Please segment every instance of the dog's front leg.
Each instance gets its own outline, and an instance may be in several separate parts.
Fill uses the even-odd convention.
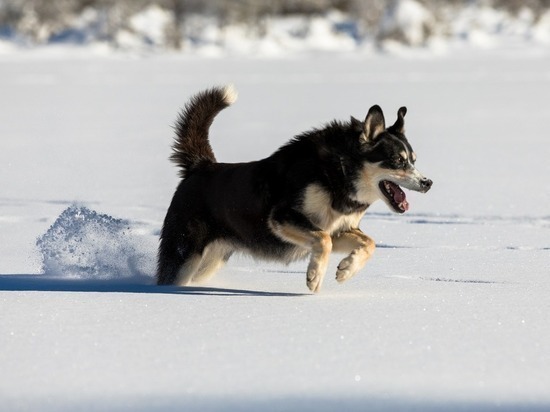
[[[367,261],[372,255],[375,249],[375,242],[358,228],[353,228],[348,231],[342,232],[333,237],[334,251],[348,253],[350,254],[339,263],[335,279],[339,282],[344,282],[352,277],[365,265]]]
[[[286,209],[275,211],[272,215],[269,223],[271,229],[275,235],[284,241],[311,251],[311,256],[307,271],[307,285],[310,290],[315,293],[319,292],[325,274],[327,269],[329,258],[332,248],[332,244],[331,235],[312,224],[307,217],[296,211]]]

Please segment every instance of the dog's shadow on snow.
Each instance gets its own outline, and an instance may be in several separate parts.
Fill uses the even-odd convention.
[[[109,279],[105,280],[71,279],[41,275],[23,275],[17,274],[11,275],[5,274],[0,276],[0,291],[27,291],[50,292],[70,292],[123,293],[163,294],[182,295],[227,296],[285,297],[293,297],[306,296],[311,294],[303,293],[271,292],[263,291],[212,287],[208,286],[155,286],[151,278],[133,278],[118,280]]]

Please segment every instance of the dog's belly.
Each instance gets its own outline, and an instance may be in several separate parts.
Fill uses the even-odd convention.
[[[232,240],[232,244],[233,250],[249,255],[255,259],[288,263],[306,258],[310,252],[308,249],[282,241],[274,236],[270,235],[266,236],[263,234],[258,238],[253,236],[247,239]]]
[[[310,252],[309,250],[290,245],[283,250],[273,253],[269,251],[258,249],[252,249],[246,248],[245,252],[252,257],[259,260],[271,261],[276,262],[280,262],[288,264],[295,261],[302,260],[308,257]]]

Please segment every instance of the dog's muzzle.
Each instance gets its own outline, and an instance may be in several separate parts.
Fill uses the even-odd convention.
[[[434,182],[430,179],[426,178],[422,178],[420,181],[421,191],[422,193],[426,193],[431,187],[433,183]]]

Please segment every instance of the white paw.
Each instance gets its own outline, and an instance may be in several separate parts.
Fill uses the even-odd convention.
[[[360,269],[362,265],[359,264],[359,260],[356,254],[352,253],[341,261],[338,266],[338,269],[336,273],[336,280],[339,282],[343,282],[349,279],[355,275]]]
[[[328,261],[328,253],[320,257],[315,257],[310,260],[307,271],[307,285],[310,290],[315,293],[319,292],[327,269]]]
[[[307,285],[310,290],[315,293],[319,292],[321,285],[323,276],[316,270],[308,270],[307,275]]]

